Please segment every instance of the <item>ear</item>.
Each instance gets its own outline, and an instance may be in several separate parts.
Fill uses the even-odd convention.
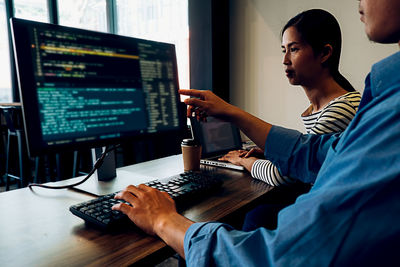
[[[332,55],[333,51],[333,47],[329,44],[326,44],[323,48],[321,55],[321,64],[325,63]]]

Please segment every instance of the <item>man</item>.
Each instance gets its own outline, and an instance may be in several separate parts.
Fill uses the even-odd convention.
[[[400,242],[400,51],[374,65],[366,79],[364,94],[358,112],[343,134],[317,136],[303,135],[296,131],[270,125],[227,103],[208,91],[180,90],[181,94],[200,97],[184,100],[190,106],[188,114],[195,108],[204,114],[217,116],[235,123],[260,147],[264,149],[266,157],[279,167],[282,174],[308,181],[316,181],[310,192],[298,198],[296,202],[279,213],[277,230],[271,231],[261,228],[251,232],[238,231],[223,223],[195,223],[178,214],[169,195],[143,185],[128,187],[116,196],[131,203],[132,207],[123,203],[112,207],[127,214],[134,223],[150,234],[157,235],[186,259],[188,266],[224,265],[247,266],[258,265],[262,266],[277,265],[287,266],[300,265],[323,266],[333,265],[344,266],[383,266],[399,264],[397,253]],[[400,43],[400,0],[360,0],[359,11],[367,35],[373,41],[381,43]]]

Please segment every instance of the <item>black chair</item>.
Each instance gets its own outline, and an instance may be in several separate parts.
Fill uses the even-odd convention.
[[[10,187],[10,178],[18,180],[18,184],[20,188],[25,186],[29,183],[31,179],[30,166],[30,161],[27,153],[26,142],[23,128],[22,124],[21,111],[21,106],[0,106],[1,111],[7,128],[7,138],[5,155],[6,159],[5,168],[5,172],[4,177],[6,181],[6,191],[8,191]],[[16,159],[14,174],[9,173],[12,171],[10,167],[11,164],[14,159]]]

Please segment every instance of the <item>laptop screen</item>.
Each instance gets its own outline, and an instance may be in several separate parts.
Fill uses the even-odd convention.
[[[197,139],[202,145],[202,158],[213,156],[220,155],[229,151],[239,149],[242,147],[240,133],[238,128],[229,122],[222,121],[213,117],[207,117],[207,122],[198,122],[195,118],[191,118],[191,121],[193,138]]]

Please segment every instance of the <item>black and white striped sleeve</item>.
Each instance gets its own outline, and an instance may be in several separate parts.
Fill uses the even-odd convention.
[[[291,184],[295,182],[295,180],[289,177],[283,176],[280,174],[278,168],[274,165],[273,165],[271,161],[267,160],[256,160],[253,164],[252,168],[251,169],[251,174],[253,178],[258,179],[272,186],[278,186]]]

